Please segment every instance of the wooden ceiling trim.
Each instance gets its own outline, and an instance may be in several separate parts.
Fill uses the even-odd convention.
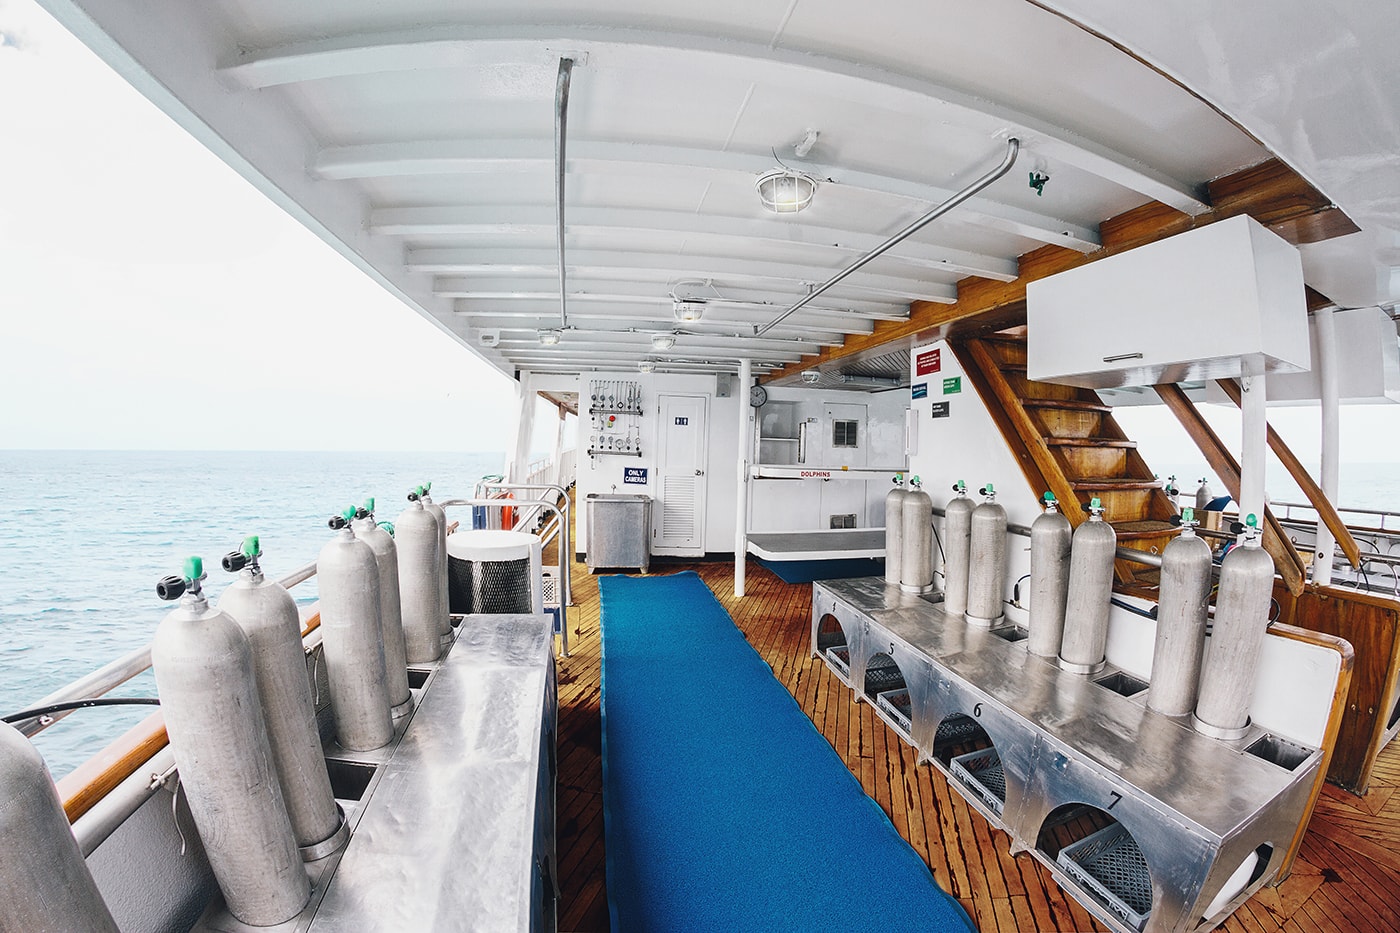
[[[1207,186],[1212,210],[1194,217],[1159,202],[1150,202],[1104,221],[1099,228],[1103,248],[1087,254],[1050,244],[1018,257],[1018,278],[1008,283],[969,276],[957,282],[958,300],[951,304],[913,301],[907,321],[878,321],[872,333],[848,336],[840,347],[825,347],[817,356],[780,368],[761,380],[769,383],[795,377],[803,370],[829,364],[867,350],[917,335],[922,339],[977,336],[1024,323],[1026,287],[1029,282],[1189,230],[1246,213],[1296,246],[1356,232],[1357,227],[1342,211],[1285,164],[1274,159],[1215,180]],[[1321,303],[1310,295],[1309,308]]]

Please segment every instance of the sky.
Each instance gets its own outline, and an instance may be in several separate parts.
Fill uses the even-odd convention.
[[[516,406],[512,383],[392,297],[270,202],[145,100],[29,0],[0,0],[0,335],[0,448],[135,448],[504,450]],[[1350,462],[1400,462],[1400,405],[1367,405],[1342,409],[1343,459]],[[1126,410],[1120,418],[1149,461],[1195,459],[1183,433],[1164,408]],[[1305,462],[1316,463],[1320,446],[1317,409],[1271,409],[1271,421]],[[1229,443],[1239,443],[1239,414],[1223,406],[1206,406],[1206,416]],[[554,419],[540,416],[532,450],[552,449]]]
[[[512,383],[394,298],[279,209],[125,83],[30,0],[0,0],[0,434],[0,448],[505,450],[517,407]]]

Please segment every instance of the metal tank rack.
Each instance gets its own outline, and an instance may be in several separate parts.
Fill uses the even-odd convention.
[[[1012,852],[1029,851],[1050,869],[1059,884],[1105,924],[1118,931],[1192,931],[1210,929],[1279,872],[1306,808],[1322,754],[1254,729],[1239,741],[1225,742],[1202,736],[1181,720],[1147,710],[1141,681],[1111,667],[1091,677],[1075,675],[1028,653],[1012,627],[981,629],[944,613],[934,597],[911,595],[877,577],[814,583],[812,652],[817,655],[821,630],[845,632],[850,670],[842,679],[947,778],[984,818],[1010,835]],[[908,700],[907,722],[867,687],[872,661],[878,668],[892,658]],[[1126,830],[1135,848],[1115,832],[1066,840],[1053,830],[1085,815],[1076,825]],[[1121,882],[1138,891],[1107,898],[1092,874],[1116,854],[1132,856],[1108,865],[1109,894]],[[1092,849],[1088,882],[1080,865],[1065,866],[1056,860],[1085,854]],[[1238,892],[1221,901],[1217,895],[1232,887]]]

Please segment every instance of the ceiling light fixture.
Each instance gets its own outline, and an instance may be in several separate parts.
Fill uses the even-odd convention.
[[[654,350],[665,351],[672,349],[676,343],[676,335],[669,333],[656,333],[651,336],[651,345]]]
[[[643,360],[638,364],[638,368],[641,373],[652,373],[655,368],[655,363],[650,360]]]
[[[759,176],[755,184],[756,189],[765,208],[776,213],[796,213],[806,208],[811,204],[817,184],[816,179],[803,173],[785,167],[770,170]]]
[[[817,370],[806,370],[801,375],[802,383],[809,385],[814,385],[820,381],[821,373]]]
[[[554,346],[560,343],[562,335],[561,329],[546,329],[538,329],[537,334],[539,341],[542,346]]]
[[[678,298],[673,303],[674,315],[677,321],[684,323],[693,323],[699,321],[704,315],[704,302],[699,300]]]

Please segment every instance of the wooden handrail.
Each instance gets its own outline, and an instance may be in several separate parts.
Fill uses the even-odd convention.
[[[159,751],[169,743],[162,713],[156,711],[57,782],[58,793],[70,823],[78,819]]]
[[[1271,425],[1266,425],[1267,441],[1276,456],[1305,494],[1353,567],[1359,569],[1361,561],[1359,545],[1327,496]],[[1233,379],[1221,379],[1216,382],[1236,406],[1242,408],[1242,393],[1238,382]]]
[[[1291,640],[1335,650],[1341,655],[1338,679],[1321,743],[1322,756],[1305,809],[1277,877],[1276,885],[1287,878],[1300,849],[1318,799],[1325,783],[1346,708],[1355,664],[1354,647],[1347,641],[1337,636],[1308,630],[1285,624],[1276,624],[1269,629],[1271,633]]]
[[[1184,392],[1175,383],[1153,386],[1156,392],[1196,444],[1212,469],[1225,485],[1231,496],[1238,502],[1240,495],[1241,473],[1239,464]],[[1278,572],[1289,592],[1296,596],[1302,592],[1305,584],[1302,562],[1295,548],[1270,510],[1265,506],[1263,520],[1263,547],[1273,558]]]

